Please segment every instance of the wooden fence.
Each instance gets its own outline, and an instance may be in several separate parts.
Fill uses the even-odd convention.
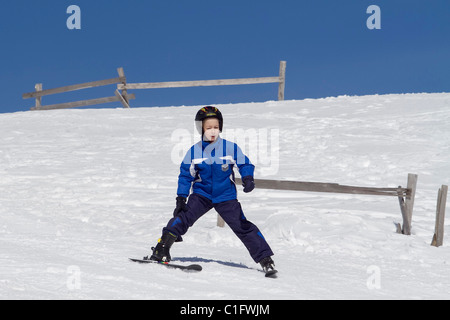
[[[397,223],[397,232],[402,234],[409,235],[411,234],[411,226],[414,202],[418,176],[414,174],[408,174],[407,188],[403,188],[400,186],[397,188],[385,188],[363,187],[349,186],[332,183],[304,182],[298,181],[289,181],[273,180],[255,179],[255,188],[293,191],[325,192],[330,193],[360,194],[364,195],[383,196],[390,196],[398,198],[403,219],[403,226]],[[224,220],[218,215],[217,225],[222,228],[225,224]],[[236,184],[241,184],[242,182],[241,178],[236,178]]]
[[[275,77],[246,78],[238,79],[207,80],[193,81],[162,82],[146,83],[127,83],[123,68],[117,68],[119,77],[109,79],[90,82],[43,90],[43,85],[40,83],[35,85],[35,91],[23,94],[23,99],[36,98],[35,105],[31,110],[45,110],[60,109],[89,106],[119,101],[126,108],[130,108],[130,100],[135,99],[135,95],[126,93],[131,89],[148,89],[165,88],[188,87],[213,86],[236,85],[252,84],[275,83],[279,83],[278,92],[278,100],[284,100],[285,87],[286,61],[281,61],[280,64],[279,76]],[[44,96],[96,87],[104,86],[114,84],[118,84],[113,96],[94,99],[71,102],[49,105],[42,105],[42,97]]]
[[[236,85],[260,84],[269,83],[279,83],[278,92],[278,100],[280,101],[284,100],[285,93],[286,67],[286,61],[281,61],[280,63],[279,76],[273,77],[246,78],[236,79],[205,80],[191,81],[162,82],[142,83],[122,83],[117,86],[119,90],[144,89],[170,88],[189,87],[215,86]]]
[[[30,110],[42,110],[63,109],[68,108],[81,107],[106,103],[120,101],[125,108],[129,108],[129,100],[135,99],[134,94],[128,95],[124,89],[120,94],[117,89],[114,96],[94,99],[71,102],[49,105],[42,105],[42,97],[44,96],[91,88],[115,84],[121,83],[122,84],[126,84],[126,79],[123,68],[118,68],[117,71],[120,77],[84,83],[44,90],[42,84],[36,84],[34,92],[26,93],[22,95],[23,99],[34,98],[36,99],[35,106]]]

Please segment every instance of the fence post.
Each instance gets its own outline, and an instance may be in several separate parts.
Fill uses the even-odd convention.
[[[396,224],[397,228],[397,233],[402,234],[410,235],[411,233],[410,227],[411,227],[408,219],[407,208],[406,210],[405,200],[403,194],[399,191],[398,194],[398,198],[400,206],[402,216],[403,220],[403,228],[400,223]],[[401,189],[401,186],[399,186],[399,190]]]
[[[121,96],[122,96],[120,100],[121,102],[125,108],[130,108],[129,102],[127,94],[126,83],[126,78],[125,76],[123,67],[121,67],[117,69],[117,70],[119,77],[124,78],[124,80],[122,83],[124,86],[124,90],[123,88],[121,92]]]
[[[409,192],[411,193],[406,196],[405,204],[404,202],[405,208],[405,216],[403,230],[403,234],[409,235],[411,234],[410,229],[411,231],[412,218],[414,203],[417,184],[418,176],[415,174],[408,174],[408,176],[407,189],[412,190]]]
[[[444,231],[445,210],[448,190],[448,186],[442,185],[438,192],[436,215],[435,234],[434,234],[431,245],[438,247],[443,245]]]
[[[279,81],[278,101],[282,101],[284,100],[285,90],[285,83],[286,65],[286,61],[280,61]]]
[[[36,97],[35,108],[37,109],[41,107],[42,105],[41,101],[42,97],[42,96],[38,96]],[[36,92],[42,91],[43,88],[43,84],[41,83],[39,83],[35,85],[35,88]]]
[[[219,215],[221,214],[217,214],[217,225],[218,227],[222,227],[222,229],[225,225],[225,222],[221,216]]]

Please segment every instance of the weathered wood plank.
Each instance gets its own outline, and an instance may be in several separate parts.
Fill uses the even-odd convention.
[[[115,94],[116,96],[122,104],[124,107],[125,108],[130,108],[129,104],[127,100],[126,101],[123,95],[122,97],[122,94],[117,90],[115,90]]]
[[[402,216],[403,220],[403,226],[398,225],[397,229],[397,233],[408,235],[412,234],[411,233],[410,226],[411,228],[410,223],[408,218],[407,209],[405,203],[404,196],[405,195],[400,192],[398,194],[398,198]]]
[[[443,245],[444,235],[444,230],[445,212],[448,190],[448,186],[444,185],[438,190],[438,198],[436,212],[436,218],[435,231],[431,245],[438,247]]]
[[[127,94],[127,89],[123,89],[121,92],[121,96],[122,98],[125,102],[125,105],[123,102],[124,107],[129,108],[130,108],[130,106],[129,102],[127,98],[128,92]],[[124,79],[125,80],[121,83],[124,85],[126,85],[126,79],[123,67],[121,67],[117,69],[117,70],[119,77]]]
[[[406,197],[405,199],[405,203],[407,218],[407,226],[403,226],[404,230],[406,228],[410,230],[411,230],[412,224],[412,217],[415,198],[415,196],[417,185],[418,176],[414,174],[408,174],[408,178],[407,187],[410,191]]]
[[[255,187],[262,189],[271,189],[278,190],[299,191],[318,192],[337,193],[356,194],[384,196],[397,196],[399,200],[400,205],[404,219],[404,230],[410,234],[410,221],[408,214],[408,208],[404,200],[405,196],[410,201],[415,197],[415,184],[417,181],[417,175],[411,175],[410,173],[408,180],[408,186],[414,189],[402,188],[400,186],[397,188],[382,188],[360,187],[341,185],[334,183],[303,182],[299,181],[265,180],[267,179],[255,179]],[[218,218],[218,226],[223,226],[222,219],[219,215]],[[242,184],[242,178],[236,178],[235,180],[236,184]],[[400,224],[397,224],[397,232],[403,233]],[[413,210],[411,206],[409,210]]]
[[[278,100],[283,102],[284,98],[285,88],[285,83],[286,65],[286,61],[280,61],[279,82]]]
[[[31,108],[31,110],[45,110],[64,109],[71,108],[88,106],[93,105],[107,103],[111,102],[120,101],[120,98],[116,96],[112,96],[114,97],[108,97],[86,100],[78,101],[65,103],[57,104],[42,106],[39,108],[33,107],[35,108]],[[134,94],[130,94],[129,96],[128,94],[128,99],[135,99],[135,95]]]
[[[40,108],[42,105],[42,100],[41,96],[37,96],[36,98],[35,105],[36,108]],[[43,84],[41,83],[39,83],[35,85],[35,88],[36,92],[42,92],[43,88]]]
[[[225,222],[221,216],[219,215],[221,214],[217,214],[217,225],[218,227],[222,227],[222,229],[225,225]]]
[[[90,82],[79,84],[72,85],[56,88],[26,93],[22,95],[23,99],[33,98],[48,95],[73,91],[90,88],[108,85],[120,83],[127,81],[125,77],[119,77],[117,78],[113,78],[109,79]]]
[[[117,87],[119,90],[128,89],[144,89],[167,88],[189,87],[212,86],[234,85],[255,84],[272,83],[276,83],[280,82],[280,77],[264,77],[262,78],[253,78],[231,79],[208,80],[188,81],[164,82],[142,83],[128,83],[125,85],[119,83]]]
[[[303,182],[299,181],[287,181],[275,180],[255,179],[255,184],[256,188],[282,190],[297,191],[320,192],[337,193],[358,194],[369,195],[392,196],[399,197],[399,191],[402,196],[407,196],[409,190],[404,188],[381,188],[361,187],[341,185],[334,183]],[[242,181],[241,178],[236,178],[236,183],[241,185]]]

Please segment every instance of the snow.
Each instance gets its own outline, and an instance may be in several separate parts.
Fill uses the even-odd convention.
[[[430,247],[434,230],[437,192],[441,185],[450,183],[450,93],[334,97],[314,100],[219,105],[225,119],[224,137],[234,138],[257,166],[256,178],[325,182],[362,186],[389,187],[406,186],[408,172],[419,175],[411,236],[397,235],[394,223],[403,221],[397,199],[390,197],[279,191],[256,189],[250,194],[238,193],[245,215],[261,229],[275,253],[274,259],[279,273],[278,279],[266,279],[230,229],[216,227],[216,213],[212,211],[203,217],[171,251],[177,263],[199,263],[204,267],[201,273],[186,273],[153,265],[142,265],[129,262],[127,258],[147,255],[174,210],[180,156],[196,139],[193,117],[200,106],[153,108],[64,110],[42,112],[24,112],[0,115],[0,299],[239,299],[450,299],[450,251],[445,238],[441,248]]]

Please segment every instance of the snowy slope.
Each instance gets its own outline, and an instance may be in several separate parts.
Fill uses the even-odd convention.
[[[406,94],[395,95],[331,98],[312,100],[239,104],[219,106],[225,117],[225,137],[240,139],[245,150],[258,167],[257,178],[326,182],[363,186],[392,187],[405,186],[408,172],[418,174],[419,180],[413,222],[413,236],[395,234],[394,222],[402,222],[397,198],[384,197],[256,190],[249,194],[238,193],[247,218],[259,226],[275,252],[274,260],[280,272],[278,280],[265,279],[242,245],[229,229],[216,227],[216,213],[212,211],[203,217],[172,250],[172,256],[180,263],[199,262],[204,270],[196,275],[155,266],[130,263],[127,258],[147,255],[173,211],[180,155],[195,141],[193,118],[199,106],[162,108],[67,110],[43,112],[26,112],[0,115],[0,299],[379,299],[450,299],[450,250],[445,238],[443,248],[431,247],[438,187],[450,183],[450,94]],[[254,150],[245,141],[253,141]]]

